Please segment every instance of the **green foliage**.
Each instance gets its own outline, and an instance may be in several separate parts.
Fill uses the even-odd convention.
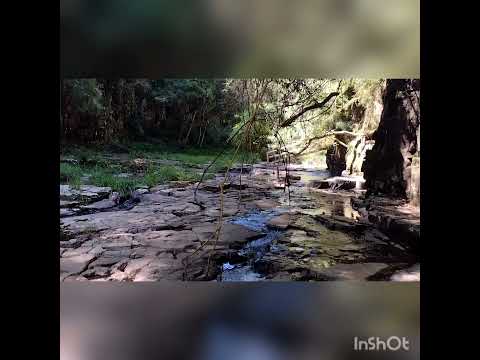
[[[159,101],[167,103],[185,103],[203,100],[208,101],[215,101],[215,97],[219,95],[221,90],[221,81],[213,79],[163,79],[159,80],[152,80],[152,95]]]
[[[377,79],[373,80],[369,79],[351,79],[348,84],[348,87],[352,89],[350,96],[346,98],[349,100],[349,104],[356,102],[363,106],[367,106],[369,102],[371,102],[373,94],[383,85],[384,81],[383,79]]]
[[[272,142],[271,137],[273,128],[265,118],[259,117],[249,124],[245,124],[251,120],[249,115],[246,111],[238,115],[238,121],[233,127],[230,133],[230,138],[236,134],[232,142],[234,148],[239,147],[240,150],[245,153],[255,153],[261,156],[264,155],[270,143]]]
[[[74,80],[66,80],[71,87],[72,99],[74,104],[80,112],[88,113],[93,114],[98,114],[104,110],[103,95],[99,87],[99,85],[96,79],[78,79]]]
[[[339,92],[321,108],[311,110],[296,118],[288,129],[281,129],[280,133],[286,142],[299,141],[333,130],[353,130],[372,100],[372,96],[382,84],[384,80],[340,79],[162,79],[156,80],[136,79],[114,80],[78,79],[65,81],[65,87],[72,100],[67,107],[71,113],[67,116],[68,120],[62,130],[74,138],[85,139],[84,143],[118,141],[124,139],[144,142],[132,145],[129,156],[137,158],[175,158],[182,159],[177,150],[170,150],[172,145],[185,149],[189,147],[222,147],[228,138],[247,122],[255,109],[256,113],[255,123],[242,129],[231,145],[235,148],[239,145],[242,152],[254,152],[262,156],[267,148],[279,140],[272,136],[278,132],[281,123],[305,109],[321,102],[333,92]],[[194,156],[194,159],[183,159],[190,164],[204,164],[210,160]],[[161,144],[145,143],[155,137]],[[93,158],[88,152],[83,158]],[[193,155],[189,148],[187,158]],[[97,165],[107,167],[99,161]],[[75,111],[71,111],[72,104]]]

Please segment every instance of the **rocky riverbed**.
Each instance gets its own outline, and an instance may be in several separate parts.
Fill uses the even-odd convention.
[[[418,249],[420,219],[418,211],[402,203],[383,199],[364,200],[361,180],[340,178],[326,181],[329,177],[327,171],[291,166],[285,187],[285,172],[264,163],[248,167],[232,169],[221,191],[224,174],[218,174],[214,179],[203,182],[195,195],[196,183],[175,182],[150,188],[140,186],[128,200],[120,201],[110,189],[86,185],[74,189],[67,185],[60,185],[60,281],[148,281],[171,280],[236,281],[380,280],[420,281]]]

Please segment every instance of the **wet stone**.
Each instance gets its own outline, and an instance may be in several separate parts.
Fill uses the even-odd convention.
[[[321,279],[328,280],[349,280],[353,281],[360,280],[367,280],[371,276],[375,274],[388,266],[387,264],[379,263],[358,263],[356,264],[337,264],[317,272],[317,277]]]
[[[269,220],[267,224],[271,227],[281,229],[286,229],[289,225],[291,221],[291,215],[287,213],[275,217]]]
[[[396,272],[392,275],[390,279],[391,281],[408,282],[419,282],[420,280],[420,264],[417,264],[407,269]]]

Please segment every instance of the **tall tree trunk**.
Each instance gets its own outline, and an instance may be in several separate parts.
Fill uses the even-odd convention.
[[[379,126],[374,136],[375,144],[371,150],[367,151],[366,158],[362,168],[366,181],[366,185],[369,193],[382,194],[389,196],[406,198],[410,196],[412,168],[411,168],[413,157],[418,156],[419,146],[417,139],[420,126],[420,80],[387,80],[383,98],[384,107]]]

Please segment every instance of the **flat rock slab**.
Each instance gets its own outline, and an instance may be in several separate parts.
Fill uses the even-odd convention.
[[[218,245],[239,245],[263,236],[263,233],[249,229],[241,225],[227,223],[223,223],[217,243]],[[209,224],[199,226],[195,226],[191,229],[198,237],[201,242],[207,242],[207,244],[215,244],[215,234],[217,227],[217,223]]]
[[[358,263],[356,264],[337,264],[320,271],[317,271],[317,276],[326,280],[338,280],[357,281],[361,281],[365,280],[376,273],[385,268],[389,265],[382,263]]]
[[[91,185],[82,185],[79,189],[75,189],[68,185],[60,185],[60,200],[68,201],[83,200],[88,200],[92,201],[97,200],[108,197],[111,192],[112,191],[110,187],[99,187]]]
[[[103,210],[112,208],[116,206],[116,203],[112,200],[108,199],[104,199],[82,207],[83,209],[96,210]]]
[[[222,181],[218,181],[213,180],[205,182],[202,186],[201,184],[200,188],[201,190],[211,192],[219,192],[221,191],[221,187]],[[226,190],[229,188],[229,184],[227,182],[223,185],[223,189]]]
[[[180,226],[179,220],[180,218],[172,214],[156,213],[150,211],[142,212],[142,206],[137,206],[135,210],[127,211],[101,212],[93,214],[79,216],[67,217],[61,219],[61,225],[72,234],[87,232],[96,232],[109,229],[128,232],[133,234],[134,233],[145,231],[149,229],[158,230],[162,230]]]
[[[287,213],[274,217],[268,221],[267,225],[271,227],[281,229],[285,229],[290,225],[291,219],[291,215]]]
[[[221,185],[222,181],[217,182],[213,181],[204,184],[200,189],[201,189],[205,191],[217,193],[221,191]],[[242,190],[247,189],[248,185],[244,183],[243,184],[230,182],[225,182],[223,186],[224,191],[232,189],[237,190]]]
[[[89,264],[91,262],[95,259],[95,255],[85,254],[81,254],[81,255],[64,258],[60,258],[60,271],[63,273],[74,274],[78,274],[85,270]]]
[[[200,211],[201,210],[200,206],[197,205],[192,203],[186,203],[178,202],[177,200],[177,202],[171,205],[169,205],[163,208],[163,211],[171,213],[177,216],[181,216],[194,214]]]
[[[190,247],[194,247],[198,241],[197,235],[193,232],[189,230],[176,231],[174,230],[164,230],[160,231],[151,231],[144,233],[138,234],[136,240],[148,246],[164,250],[183,250]]]
[[[269,199],[261,199],[263,200],[258,200],[254,202],[255,206],[263,210],[265,210],[273,208],[280,206],[280,203],[277,201]]]
[[[407,269],[399,271],[393,274],[390,279],[391,281],[410,282],[419,282],[420,280],[420,264],[417,264]]]
[[[162,192],[158,192],[145,194],[141,195],[141,201],[142,203],[147,205],[158,204],[174,204],[176,200],[175,198],[166,193]]]
[[[239,211],[237,204],[228,204],[228,203],[224,205],[223,210],[222,212],[224,217],[232,216],[237,214]],[[205,213],[207,216],[214,217],[218,217],[220,214],[220,210],[217,206],[213,208],[208,208]]]

